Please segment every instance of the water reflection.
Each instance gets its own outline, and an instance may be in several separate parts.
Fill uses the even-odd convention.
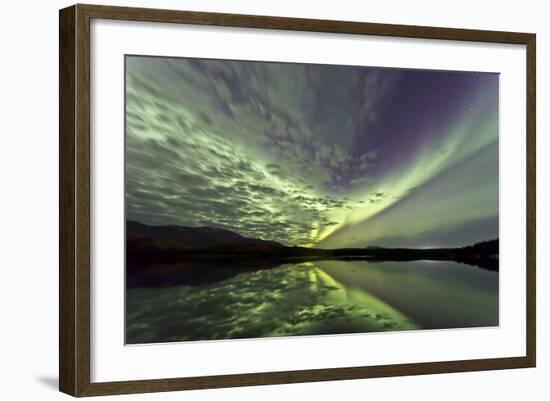
[[[127,292],[127,343],[133,344],[140,343],[249,338],[298,335],[332,334],[438,328],[471,327],[498,325],[498,273],[452,262],[393,262],[373,263],[362,261],[318,261],[296,264],[285,264],[276,268],[245,272],[225,280],[203,285],[182,285],[148,288],[130,288]]]

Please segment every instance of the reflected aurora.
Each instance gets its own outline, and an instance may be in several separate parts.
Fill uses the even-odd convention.
[[[127,293],[127,341],[132,344],[143,343],[228,339],[413,330],[431,328],[478,327],[498,324],[498,274],[451,262],[406,262],[380,263],[327,261],[301,264],[288,264],[272,269],[240,274],[228,280],[204,286],[178,286],[163,288],[132,288]]]
[[[347,289],[318,267],[301,265],[284,265],[272,270],[262,270],[251,273],[243,273],[229,280],[208,286],[194,287],[183,286],[157,289],[146,288],[130,289],[128,295],[128,321],[127,330],[129,343],[142,343],[199,340],[248,338],[299,335],[328,334],[414,329],[416,325],[401,313],[376,297],[360,291]]]

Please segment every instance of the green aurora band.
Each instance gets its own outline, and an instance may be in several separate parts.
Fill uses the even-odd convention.
[[[498,75],[485,73],[451,73],[373,68],[126,56],[126,190],[127,218],[150,224],[168,224],[221,227],[251,237],[274,240],[285,244],[326,248],[359,247],[370,245],[423,247],[458,246],[498,236],[499,163],[498,154]]]

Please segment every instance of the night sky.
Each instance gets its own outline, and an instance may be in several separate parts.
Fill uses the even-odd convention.
[[[126,218],[149,224],[221,227],[249,237],[274,240],[284,244],[328,248],[378,246],[397,247],[426,247],[459,246],[498,237],[498,74],[391,69],[343,66],[126,56]]]

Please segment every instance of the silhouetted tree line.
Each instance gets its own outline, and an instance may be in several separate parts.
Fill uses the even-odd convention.
[[[490,240],[478,242],[472,245],[461,248],[465,251],[473,253],[488,254],[499,254],[499,238]]]

